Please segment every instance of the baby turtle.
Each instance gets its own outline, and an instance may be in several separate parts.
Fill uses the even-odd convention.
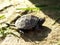
[[[31,15],[24,15],[22,16],[16,20],[15,25],[16,27],[22,31],[28,31],[32,29],[39,28],[37,27],[43,26],[41,25],[45,22],[45,18],[39,18],[35,16]]]

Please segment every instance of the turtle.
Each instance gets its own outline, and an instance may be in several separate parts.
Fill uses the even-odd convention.
[[[24,33],[30,30],[34,30],[41,27],[44,22],[45,22],[45,18],[40,18],[36,16],[32,15],[24,15],[22,16],[16,20],[15,25],[19,30],[19,31]]]

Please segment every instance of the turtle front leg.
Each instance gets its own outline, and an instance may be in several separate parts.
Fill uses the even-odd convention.
[[[35,30],[40,30],[43,26],[41,25],[45,22],[45,18],[40,18],[36,26],[35,25]]]

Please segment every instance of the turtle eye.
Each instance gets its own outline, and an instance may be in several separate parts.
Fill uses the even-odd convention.
[[[40,21],[43,22],[45,21],[45,18],[40,18]]]

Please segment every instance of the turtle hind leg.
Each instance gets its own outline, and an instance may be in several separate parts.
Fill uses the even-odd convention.
[[[26,29],[19,29],[18,32],[22,34],[28,33],[30,31]]]
[[[21,30],[19,30],[19,33],[23,34],[25,33]]]

